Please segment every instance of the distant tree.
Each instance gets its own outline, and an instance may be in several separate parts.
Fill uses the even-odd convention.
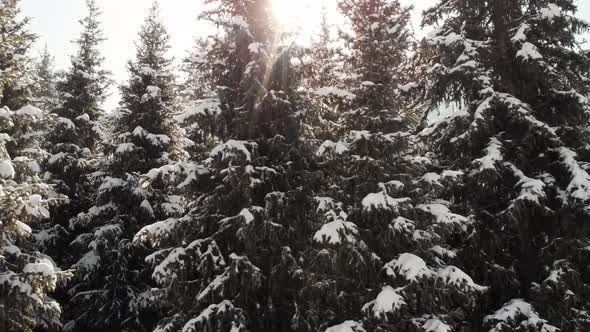
[[[400,112],[403,108],[403,99],[399,88],[408,82],[407,72],[403,66],[408,64],[407,57],[411,45],[409,25],[411,7],[402,7],[399,1],[376,0],[366,1],[339,1],[338,6],[343,15],[349,22],[352,33],[340,32],[350,53],[346,64],[348,68],[345,79],[349,91],[356,95],[355,102],[352,109],[344,115],[344,122],[356,128],[387,133],[398,130],[400,126]]]
[[[54,57],[49,52],[49,51],[46,45],[45,47],[36,63],[33,71],[32,96],[32,102],[41,109],[48,112],[54,109],[58,104],[57,81],[57,76],[54,69]]]

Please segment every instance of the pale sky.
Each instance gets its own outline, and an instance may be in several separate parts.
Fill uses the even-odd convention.
[[[70,63],[69,56],[76,53],[76,45],[70,42],[78,37],[80,30],[78,20],[86,15],[85,0],[22,0],[23,13],[32,18],[30,30],[38,35],[39,39],[36,46],[37,52],[47,44],[50,52],[56,57],[56,69],[67,69]],[[113,78],[117,84],[127,79],[126,62],[133,57],[135,52],[134,43],[141,25],[153,0],[97,0],[103,13],[102,20],[104,32],[107,39],[101,47],[106,60],[105,67],[113,72]],[[171,54],[179,63],[192,46],[195,37],[207,35],[210,29],[205,24],[197,22],[197,17],[203,9],[203,0],[159,0],[163,18],[171,36]],[[309,22],[303,33],[310,34],[313,27],[320,21],[322,4],[325,4],[329,12],[335,12],[335,0],[275,0],[278,4],[277,14],[282,18],[293,23]],[[404,5],[412,4],[416,7],[414,20],[414,24],[418,29],[419,13],[437,0],[401,0]],[[578,16],[590,21],[590,0],[578,0],[579,11]],[[117,89],[113,89],[112,94],[104,108],[109,110],[116,106],[118,101]]]

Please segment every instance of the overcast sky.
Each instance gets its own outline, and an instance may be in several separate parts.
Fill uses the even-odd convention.
[[[76,52],[76,47],[71,41],[78,37],[80,30],[78,20],[86,15],[85,0],[22,0],[23,13],[32,18],[30,30],[40,36],[35,49],[37,53],[46,44],[56,59],[56,68],[65,70],[69,65],[69,57]],[[134,40],[153,0],[97,0],[103,12],[102,20],[105,36],[109,39],[101,46],[106,60],[105,67],[113,72],[115,82],[120,83],[126,79],[126,62],[134,56]],[[197,17],[203,8],[203,0],[159,0],[162,15],[171,35],[172,54],[178,61],[184,57],[192,46],[194,37],[207,34],[207,25],[197,22]],[[335,11],[334,0],[276,0],[289,7],[286,13],[295,12],[295,4],[302,8],[298,15],[303,17],[294,17],[294,21],[301,22],[302,19],[319,22],[321,3],[325,2],[330,11]],[[415,25],[419,19],[419,13],[436,0],[401,0],[405,4],[414,4],[416,8]],[[590,21],[590,0],[578,0],[579,16]],[[113,94],[105,106],[108,110],[117,104],[118,97],[114,89]]]

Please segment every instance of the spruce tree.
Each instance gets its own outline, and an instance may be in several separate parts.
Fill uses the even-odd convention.
[[[290,331],[292,318],[297,310],[297,299],[302,276],[295,255],[300,256],[308,230],[304,212],[307,202],[303,187],[302,170],[305,164],[304,150],[299,141],[299,116],[302,112],[299,94],[294,83],[289,50],[273,46],[276,38],[269,0],[232,1],[209,1],[217,6],[203,15],[204,19],[210,20],[221,27],[221,33],[211,36],[211,42],[201,64],[216,92],[214,96],[196,102],[175,117],[178,121],[195,122],[215,144],[205,159],[178,163],[150,171],[143,180],[143,186],[151,187],[165,185],[189,199],[188,213],[182,217],[164,220],[147,226],[136,235],[136,241],[146,243],[158,250],[146,259],[154,266],[152,276],[159,286],[158,302],[166,304],[166,316],[159,322],[158,331],[226,331],[232,329],[240,331]]]
[[[337,140],[323,142],[317,151],[321,177],[325,180],[316,192],[316,213],[313,219],[318,228],[313,237],[314,245],[309,252],[310,271],[318,280],[303,289],[310,294],[305,309],[299,316],[301,330],[387,331],[391,330],[410,331],[451,330],[463,325],[463,318],[474,310],[485,287],[477,284],[463,271],[464,266],[456,259],[456,241],[467,236],[464,230],[470,219],[450,200],[449,193],[459,181],[462,172],[441,172],[427,155],[419,151],[413,131],[413,114],[406,109],[404,94],[409,78],[406,70],[409,61],[407,55],[411,49],[409,25],[409,8],[404,8],[396,1],[375,1],[341,1],[338,6],[350,24],[351,32],[343,35],[351,53],[346,65],[345,90],[333,88],[325,91],[353,99],[341,110]]]
[[[471,236],[458,254],[475,280],[488,286],[487,296],[470,320],[473,327],[491,331],[579,331],[588,329],[588,293],[587,253],[590,188],[588,168],[589,83],[584,73],[589,63],[588,55],[578,43],[577,34],[588,29],[588,24],[575,17],[576,7],[572,0],[555,2],[545,1],[440,2],[425,13],[424,24],[438,27],[419,52],[424,76],[424,103],[433,110],[451,102],[461,106],[460,111],[429,126],[420,135],[432,148],[441,167],[460,169],[464,173],[462,189],[454,194],[455,203],[463,206],[473,217]]]
[[[28,52],[37,37],[26,29],[29,21],[28,17],[20,18],[21,10],[19,4],[20,0],[2,0],[0,3],[0,35],[2,38],[2,44],[0,50],[0,69],[2,72],[0,79],[0,105],[13,109],[18,109],[25,104],[30,96],[29,84],[31,59]]]
[[[110,158],[101,162],[101,173],[94,178],[95,184],[98,188],[92,197],[95,205],[72,220],[73,227],[81,233],[72,244],[72,249],[83,251],[75,265],[78,272],[77,284],[70,290],[72,317],[70,328],[77,331],[89,329],[126,330],[150,329],[158,317],[158,303],[152,300],[149,275],[145,275],[144,257],[149,253],[143,245],[130,241],[140,228],[155,221],[178,216],[183,212],[182,202],[178,196],[170,196],[154,188],[148,191],[139,186],[139,175],[168,164],[173,156],[179,156],[178,130],[172,121],[175,93],[174,76],[172,72],[172,61],[167,55],[169,48],[169,36],[159,16],[159,7],[154,3],[141,29],[136,47],[136,58],[128,63],[129,82],[121,87],[121,106],[117,114],[110,118],[112,138],[108,142],[105,151]]]
[[[43,121],[45,114],[40,110],[28,105],[14,112],[5,107],[0,109],[0,331],[32,331],[37,328],[48,330],[52,330],[61,328],[61,306],[48,295],[71,277],[71,272],[62,272],[50,257],[39,252],[36,243],[38,221],[49,218],[49,206],[58,204],[60,199],[51,196],[52,188],[40,179],[40,165],[42,160],[34,158],[39,154],[32,154],[33,147],[23,145],[27,131],[23,130],[35,125],[35,122]],[[16,141],[20,143],[11,157],[6,146]]]
[[[3,74],[0,80],[0,125],[0,331],[32,331],[36,329],[52,330],[61,328],[60,316],[61,310],[59,304],[48,295],[60,284],[67,280],[72,274],[60,270],[49,256],[39,253],[36,243],[38,221],[49,217],[49,206],[58,203],[59,199],[51,196],[52,188],[41,179],[42,171],[41,166],[44,155],[39,148],[39,136],[35,131],[40,128],[39,122],[46,121],[47,114],[35,107],[28,105],[30,68],[28,54],[36,36],[27,31],[27,18],[23,19],[19,17],[20,9],[18,0],[2,0],[0,4],[0,70]],[[18,109],[13,112],[8,106]]]
[[[307,103],[303,121],[304,130],[303,137],[309,142],[314,141],[319,144],[326,140],[335,140],[339,131],[339,111],[349,105],[352,94],[345,91],[346,83],[341,78],[344,74],[344,60],[341,47],[337,44],[338,40],[332,36],[332,27],[328,20],[326,9],[323,6],[322,20],[320,26],[319,36],[313,40],[309,48],[304,48],[299,56],[294,58],[302,80],[301,85],[308,90]]]
[[[88,204],[84,199],[84,183],[83,176],[91,172],[92,168],[92,160],[97,151],[97,144],[101,139],[103,130],[99,119],[103,113],[101,106],[105,99],[110,81],[108,77],[109,73],[101,67],[105,60],[100,53],[99,46],[104,39],[99,19],[101,13],[95,0],[87,0],[88,15],[80,21],[82,29],[80,36],[76,41],[78,48],[77,54],[71,58],[71,66],[57,86],[59,97],[59,104],[52,111],[57,117],[56,123],[50,131],[49,136],[51,157],[48,162],[48,169],[52,174],[53,181],[58,185],[60,193],[67,195],[72,202],[59,212],[62,219],[60,223],[65,224],[68,218],[78,213],[84,205]]]
[[[33,70],[32,97],[32,101],[36,106],[45,111],[52,111],[58,104],[57,81],[57,76],[54,69],[54,57],[49,52],[49,51],[46,45],[36,62]]]

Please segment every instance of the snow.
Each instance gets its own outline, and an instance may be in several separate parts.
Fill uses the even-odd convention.
[[[21,211],[26,212],[27,215],[39,218],[49,218],[50,216],[49,210],[44,206],[48,203],[38,194],[33,194],[23,201],[23,203],[20,209]]]
[[[438,31],[433,31],[428,37],[429,41],[434,44],[441,44],[445,46],[449,47],[461,41],[463,41],[463,37],[460,35],[456,33],[452,32],[444,36],[436,34],[440,32]]]
[[[151,134],[146,135],[146,138],[152,145],[160,147],[168,145],[171,141],[170,137],[166,135],[161,134],[155,135],[157,134],[153,134],[149,133]]]
[[[420,86],[416,83],[411,83],[403,85],[398,85],[398,89],[401,91],[406,93],[415,88],[417,88]]]
[[[38,108],[34,107],[30,105],[26,105],[15,112],[17,115],[34,117],[37,118],[43,118],[44,114],[43,111]]]
[[[378,318],[389,312],[394,312],[400,310],[402,306],[407,304],[403,297],[396,292],[391,286],[385,286],[382,290],[378,295],[375,300],[370,302],[363,307],[363,311],[366,310],[372,310],[374,316]]]
[[[523,42],[527,39],[526,34],[530,29],[530,25],[529,25],[526,23],[522,23],[519,28],[515,34],[511,39],[513,43],[519,42]]]
[[[320,156],[324,155],[328,151],[332,152],[332,151],[337,155],[341,155],[348,151],[349,149],[348,145],[347,144],[340,141],[338,142],[333,142],[329,140],[327,140],[320,146],[317,152],[317,155]]]
[[[523,172],[510,163],[504,163],[511,169],[513,173],[519,180],[515,186],[520,187],[520,191],[519,196],[514,200],[516,201],[521,200],[530,202],[540,204],[542,199],[546,198],[545,191],[545,183],[541,180],[530,178],[526,176]]]
[[[159,87],[155,86],[147,86],[146,88],[146,92],[149,97],[152,98],[157,98],[160,96],[161,90]]]
[[[14,245],[5,245],[7,246],[0,247],[0,252],[3,253],[1,254],[6,253],[10,255],[17,255],[21,254],[21,252],[20,248]]]
[[[332,198],[328,197],[319,197],[317,196],[313,198],[318,204],[318,206],[316,210],[317,213],[324,213],[330,210],[331,210],[335,209],[337,205],[336,201]]]
[[[54,231],[56,230],[53,228],[51,229],[44,229],[33,235],[35,239],[35,241],[40,244],[39,245],[43,247],[47,247],[50,243],[54,242],[59,239],[58,233]]]
[[[484,120],[484,113],[492,108],[492,101],[494,100],[494,96],[492,95],[479,104],[477,108],[474,113],[474,117],[475,119]]]
[[[452,326],[448,325],[436,318],[432,318],[428,320],[422,325],[422,329],[426,332],[449,332],[453,331]]]
[[[448,285],[467,291],[482,291],[488,288],[477,284],[473,282],[472,278],[464,272],[458,268],[454,266],[448,266],[438,270],[436,273],[437,278],[442,281],[445,285],[450,286]]]
[[[11,110],[4,106],[5,107],[0,107],[0,118],[6,119],[6,120],[10,121],[12,116],[13,116],[14,112],[11,111]]]
[[[247,161],[251,161],[251,155],[246,146],[256,144],[244,141],[230,140],[225,143],[220,144],[211,151],[211,157],[220,157],[222,161],[224,161],[229,158],[233,158],[241,154]]]
[[[199,115],[219,115],[222,111],[220,107],[221,103],[219,99],[215,98],[210,98],[206,99],[198,100],[192,103],[187,107],[179,114],[174,117],[175,120],[181,123],[194,116]]]
[[[247,30],[249,29],[249,26],[245,18],[241,16],[233,16],[230,20],[230,24],[237,26],[242,29]]]
[[[392,180],[385,183],[379,183],[378,186],[387,192],[398,192],[402,191],[405,187],[404,183],[400,181],[396,180]]]
[[[435,222],[440,224],[459,223],[467,222],[469,220],[465,217],[457,214],[452,213],[449,208],[444,205],[440,204],[422,204],[417,206],[417,209],[424,211],[430,214],[435,217]]]
[[[161,261],[158,265],[156,265],[152,274],[152,278],[160,285],[165,285],[171,282],[177,278],[176,272],[183,269],[184,262],[184,258],[186,255],[186,250],[183,248],[176,248],[169,252],[165,259]]]
[[[356,235],[358,235],[358,231],[357,226],[353,223],[339,218],[336,220],[323,225],[320,230],[315,233],[314,237],[314,241],[321,243],[327,242],[332,245],[336,244],[345,243],[356,243]]]
[[[133,130],[132,135],[138,137],[144,137],[148,135],[148,133],[143,127],[139,126],[138,126]]]
[[[479,65],[479,63],[477,61],[473,60],[469,60],[469,61],[462,63],[454,67],[449,70],[450,73],[454,73],[462,71],[471,71],[468,69],[474,69],[478,67]]]
[[[493,314],[484,317],[484,323],[495,322],[498,329],[494,328],[492,331],[500,331],[504,325],[497,322],[504,322],[506,327],[511,327],[511,323],[517,323],[519,316],[523,316],[527,318],[520,323],[524,330],[530,330],[526,327],[530,326],[536,329],[537,325],[542,325],[541,332],[554,332],[560,330],[555,327],[550,325],[536,313],[532,305],[522,299],[513,299],[507,303]]]
[[[85,271],[95,270],[94,269],[98,266],[100,259],[100,258],[97,253],[93,250],[88,252],[74,264],[73,268],[80,268]]]
[[[142,241],[151,240],[157,243],[163,237],[172,233],[176,228],[179,222],[179,220],[175,218],[170,218],[163,221],[156,222],[152,224],[146,226],[141,229],[134,237],[134,241]]]
[[[469,117],[470,115],[465,110],[461,110],[453,113],[446,118],[444,118],[433,123],[428,127],[422,130],[422,131],[417,135],[422,137],[431,135],[438,132],[438,128],[445,124],[447,125],[451,123],[455,118],[462,117]]]
[[[136,148],[135,144],[131,143],[122,143],[118,145],[116,150],[115,153],[120,154],[124,154],[135,151]]]
[[[253,214],[247,209],[242,209],[240,213],[238,214],[244,218],[246,224],[250,224],[251,222],[255,220],[255,218]]]
[[[447,257],[452,258],[456,257],[456,252],[442,247],[440,245],[436,245],[433,247],[429,249],[434,252],[439,256],[442,257]]]
[[[168,145],[171,141],[170,137],[166,135],[160,134],[153,134],[148,132],[143,128],[140,125],[133,130],[132,135],[136,137],[143,138],[147,139],[152,145],[160,147],[163,146]]]
[[[546,7],[540,9],[540,14],[541,18],[546,20],[553,21],[555,18],[563,16],[563,12],[559,6],[553,3],[549,3]]]
[[[313,92],[315,95],[322,96],[334,96],[344,98],[351,100],[357,97],[353,94],[345,90],[334,87],[323,87],[318,89]]]
[[[126,185],[126,183],[124,180],[117,178],[110,177],[106,177],[103,181],[99,187],[98,192],[102,193],[106,191],[111,190],[118,187],[122,187]]]
[[[30,295],[33,290],[30,284],[21,281],[22,277],[10,271],[6,272],[0,274],[0,284],[6,285],[11,289],[17,289],[18,292]]]
[[[162,167],[150,170],[146,176],[146,178],[141,185],[144,188],[150,187],[151,182],[161,176],[165,176],[174,180],[178,177],[183,176],[184,180],[176,186],[181,189],[196,181],[199,175],[208,174],[209,170],[203,166],[189,161],[181,161],[173,164],[162,166]]]
[[[355,321],[349,320],[337,325],[327,328],[325,332],[366,332],[366,331],[363,327],[362,323],[357,322]]]
[[[551,271],[549,276],[543,281],[544,283],[551,282],[557,285],[561,282],[560,281],[565,274],[565,272],[562,267]]]
[[[538,51],[537,47],[531,43],[529,42],[525,42],[517,53],[517,57],[522,58],[526,61],[534,60],[538,60],[543,58],[542,56]]]
[[[407,219],[403,217],[396,217],[392,222],[391,226],[390,226],[394,231],[395,233],[400,234],[413,233],[415,229],[415,222],[411,220]]]
[[[257,42],[253,42],[248,45],[248,49],[251,53],[258,54],[263,54],[264,52],[264,45],[261,43]]]
[[[422,176],[421,181],[425,182],[433,186],[437,186],[442,187],[444,186],[440,183],[440,181],[442,178],[439,174],[430,172],[432,173],[427,173]]]
[[[404,278],[409,281],[415,281],[419,278],[431,276],[434,272],[428,267],[423,259],[415,255],[410,253],[403,253],[397,258],[386,264],[383,268],[388,276],[398,277],[400,276]]]
[[[98,228],[94,231],[94,237],[96,238],[100,238],[116,236],[122,234],[122,230],[120,225],[114,224],[112,225],[105,225]]]
[[[141,75],[150,76],[156,76],[157,72],[152,68],[148,66],[143,66],[138,69],[138,73]]]
[[[85,113],[86,114],[83,114],[75,118],[76,120],[81,121],[87,122],[91,120],[90,119],[89,115]]]
[[[501,151],[502,145],[500,141],[496,138],[492,137],[487,147],[484,151],[487,152],[485,156],[474,161],[474,164],[479,165],[479,171],[490,170],[496,170],[496,163],[503,160],[503,156]]]
[[[25,273],[39,273],[44,275],[45,276],[52,276],[56,273],[55,268],[53,264],[50,260],[43,258],[34,263],[29,263],[24,266],[23,271]]]
[[[202,331],[197,329],[197,326],[203,326],[207,330],[207,322],[210,322],[212,318],[216,315],[224,313],[234,309],[234,307],[230,300],[225,300],[218,304],[211,304],[196,317],[188,321],[183,327],[182,332],[200,332]],[[237,327],[232,323],[232,330],[228,332],[234,332],[234,327],[236,328],[235,331],[240,331],[239,327]]]
[[[63,152],[61,152],[51,156],[48,160],[49,165],[53,165],[59,162],[60,162],[68,156]]]
[[[383,210],[387,210],[392,211],[396,213],[399,212],[400,205],[405,204],[410,202],[412,200],[409,198],[397,198],[395,199],[390,196],[384,191],[377,193],[372,193],[366,196],[362,201],[363,209],[364,211]]]
[[[576,160],[576,153],[570,149],[562,147],[557,149],[563,163],[570,174],[570,181],[567,187],[567,191],[571,198],[584,202],[590,200],[590,176],[586,170],[584,170]]]
[[[183,199],[181,196],[173,195],[169,195],[164,203],[161,204],[161,208],[165,211],[168,216],[172,216],[181,214],[184,212]]]
[[[0,145],[4,145],[9,141],[11,140],[10,136],[8,134],[4,133],[0,133]],[[3,108],[0,108],[0,112],[2,109]]]
[[[15,174],[15,170],[10,160],[0,160],[0,178],[9,179],[10,179],[14,178]]]
[[[58,119],[57,120],[68,129],[74,130],[75,128],[76,130],[76,126],[70,119],[62,117],[58,117]]]

